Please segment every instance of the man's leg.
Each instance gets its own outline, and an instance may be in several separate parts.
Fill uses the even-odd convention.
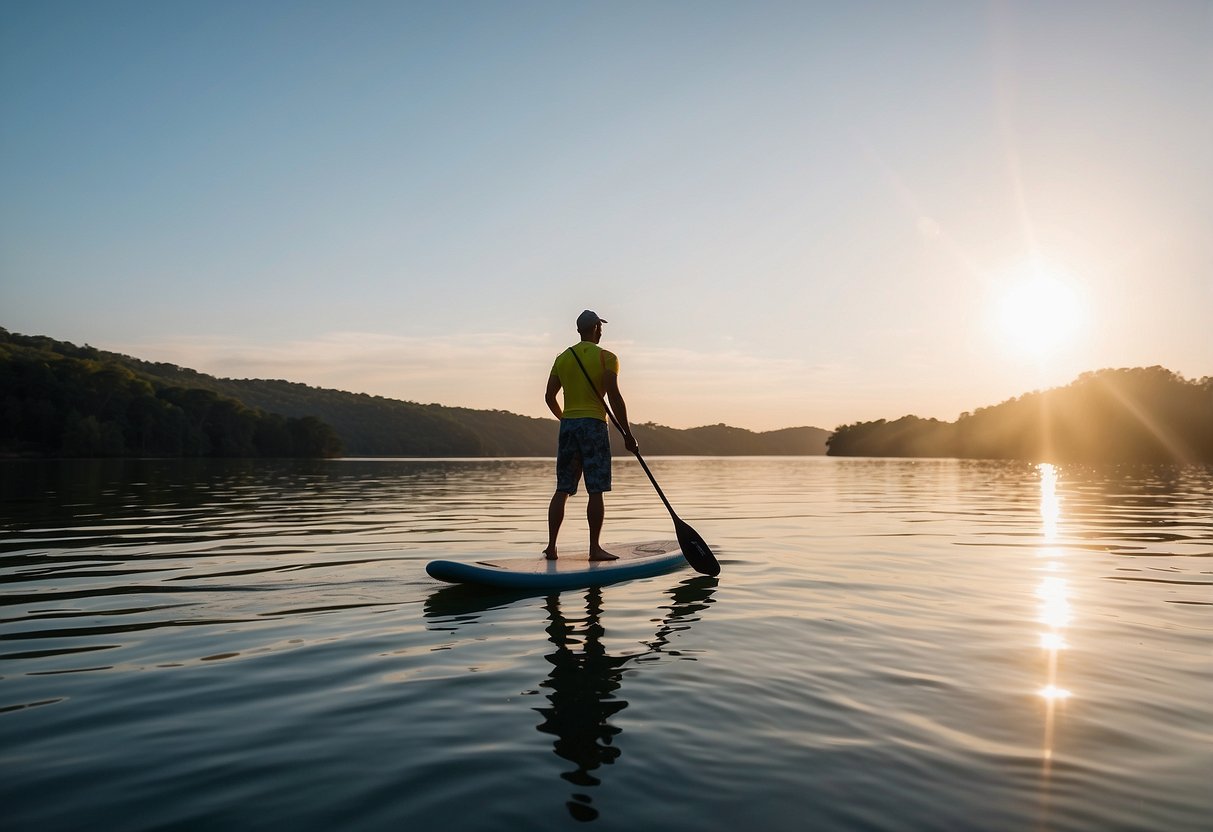
[[[548,518],[549,538],[547,548],[543,551],[547,559],[557,560],[557,537],[564,517],[565,507],[569,494],[561,491],[555,491],[549,505]]]
[[[559,429],[556,468],[556,487],[549,506],[548,515],[549,538],[547,547],[544,551],[546,559],[557,560],[557,538],[564,517],[567,498],[576,491],[578,483],[582,476],[582,465],[581,456],[576,440],[575,425],[568,420],[562,420]]]
[[[587,517],[590,534],[590,549],[589,556],[590,560],[615,560],[617,556],[606,551],[600,546],[600,535],[604,522],[604,496],[602,492],[588,493]]]
[[[601,548],[600,535],[604,522],[604,493],[611,490],[611,458],[609,442],[609,429],[605,422],[594,420],[582,420],[584,427],[583,462],[585,486],[588,495],[587,516],[590,534],[589,560],[614,560],[618,557]]]

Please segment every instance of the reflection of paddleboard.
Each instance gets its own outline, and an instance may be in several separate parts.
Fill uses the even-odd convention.
[[[497,587],[528,589],[567,589],[601,585],[658,574],[672,570],[686,563],[676,540],[607,545],[606,550],[619,556],[617,561],[589,561],[587,552],[561,553],[557,560],[550,561],[542,557],[501,558],[470,563],[441,560],[432,561],[426,565],[427,574],[437,579],[454,583],[471,583]]]

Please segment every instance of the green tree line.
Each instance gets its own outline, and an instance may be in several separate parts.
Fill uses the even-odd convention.
[[[181,367],[123,359],[141,374],[181,385],[209,389],[261,408],[289,415],[312,414],[335,428],[348,454],[355,456],[554,456],[558,424],[554,419],[528,417],[501,410],[482,410],[410,402],[311,386],[282,380],[221,379]],[[761,433],[724,425],[678,429],[647,423],[632,426],[645,454],[657,455],[823,455],[828,431],[813,427],[797,427]],[[616,453],[624,453],[622,442],[612,430],[612,446]]]
[[[283,455],[282,424],[305,434],[291,453],[324,438],[322,455],[332,455],[334,437],[350,456],[553,456],[558,424],[554,419],[528,417],[500,410],[480,410],[410,402],[311,386],[282,380],[220,378],[171,364],[151,362],[43,337],[12,334],[0,329],[0,349],[6,349],[4,387],[5,415],[0,415],[0,451],[80,455]],[[633,426],[645,454],[710,455],[825,454],[827,431],[810,426],[758,433],[721,424],[682,430],[650,423]],[[253,450],[249,452],[246,430],[237,426],[253,415],[262,420],[261,434],[277,436],[276,452],[262,452],[254,433]],[[147,398],[151,396],[118,419],[114,412],[118,400]],[[106,384],[127,390],[102,407]],[[84,362],[83,366],[51,368],[64,361]],[[89,389],[95,392],[83,405],[75,399]],[[8,366],[11,362],[37,365],[18,371]],[[612,430],[615,451],[623,453],[622,444]],[[42,426],[39,414],[57,414]],[[20,353],[32,349],[36,357]],[[181,440],[165,440],[165,433]]]
[[[0,453],[75,457],[138,456],[196,457],[317,457],[338,455],[342,449],[334,429],[313,417],[292,418],[251,408],[239,401],[208,390],[171,385],[145,378],[99,351],[45,338],[16,335],[0,330]]]
[[[892,421],[860,422],[839,427],[828,439],[828,454],[842,456],[947,457],[1013,459],[1056,462],[1113,463],[1213,463],[1213,377],[1192,381],[1157,365],[1149,368],[1107,369],[1083,374],[1067,387],[1032,393],[960,416],[954,423],[908,416]]]

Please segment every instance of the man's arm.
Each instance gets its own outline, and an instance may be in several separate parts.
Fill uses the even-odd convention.
[[[604,375],[604,384],[606,388],[606,393],[611,409],[624,433],[625,446],[629,452],[634,454],[638,453],[638,446],[631,432],[630,425],[628,420],[626,404],[618,386],[618,374],[608,371]]]
[[[547,387],[545,395],[545,401],[551,411],[558,420],[563,418],[563,412],[560,404],[557,400],[557,394],[561,388],[561,383],[558,375],[553,374],[548,377]]]

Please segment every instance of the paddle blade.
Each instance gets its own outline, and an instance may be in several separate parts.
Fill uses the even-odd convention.
[[[720,573],[720,567],[710,548],[700,535],[691,527],[680,519],[674,518],[676,536],[681,548],[683,555],[693,569],[702,574],[714,577]]]

